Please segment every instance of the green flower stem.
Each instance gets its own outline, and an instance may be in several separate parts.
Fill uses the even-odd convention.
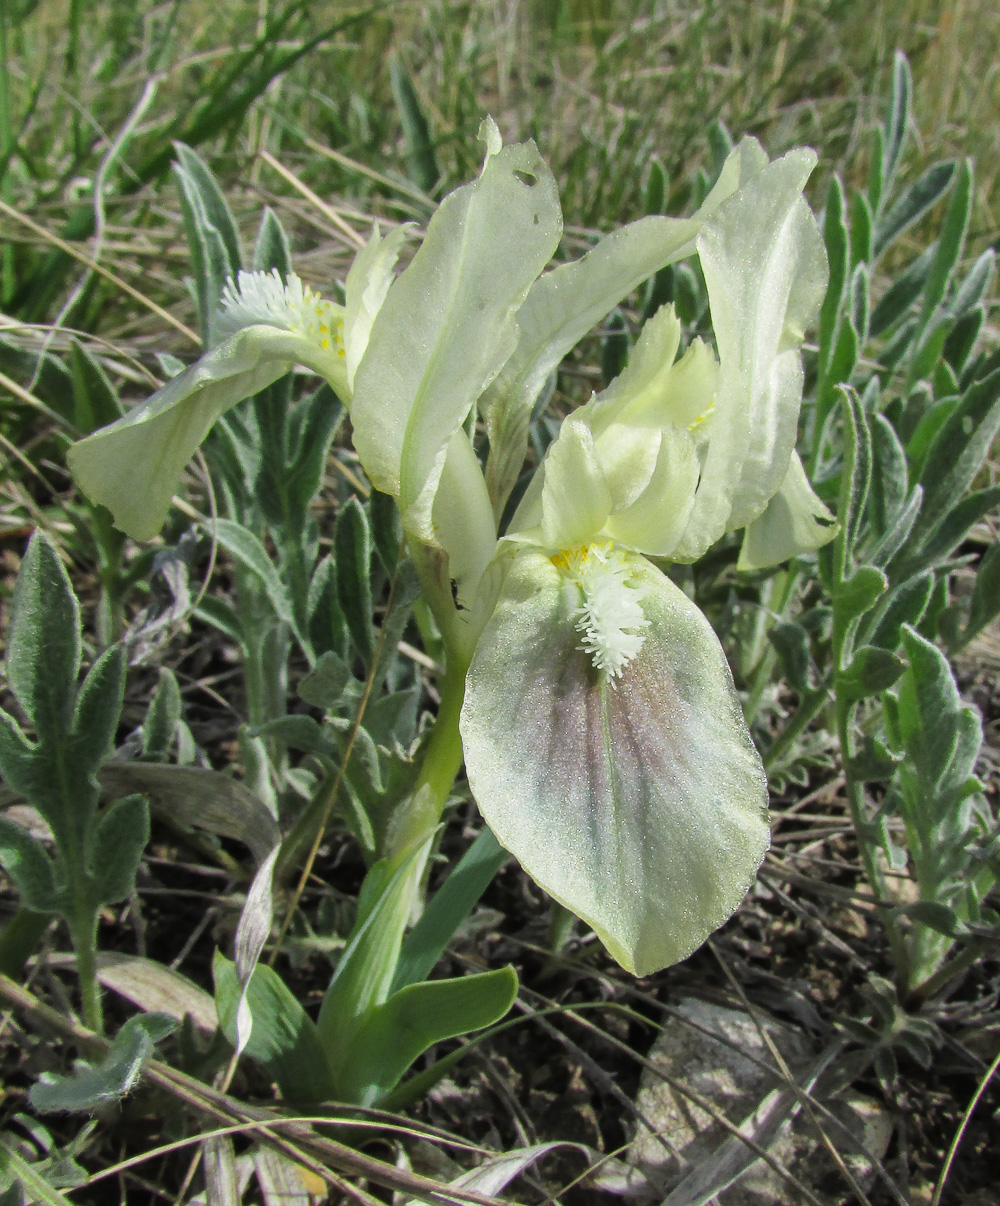
[[[370,1008],[383,1002],[390,991],[406,928],[420,910],[429,859],[445,807],[463,763],[463,750],[459,726],[469,659],[462,639],[464,623],[451,597],[446,565],[434,549],[419,545],[410,551],[428,602],[446,643],[446,671],[439,681],[440,705],[411,795],[398,810],[386,843],[385,857],[369,874],[378,875],[395,903],[381,913],[376,924],[365,933],[350,975],[338,987],[336,980],[320,1017],[335,1017],[342,1032]]]
[[[103,1013],[100,987],[97,978],[96,957],[98,912],[91,909],[80,909],[77,917],[68,919],[77,963],[85,1026],[99,1034],[103,1034]]]
[[[98,906],[95,902],[94,884],[88,868],[88,857],[91,851],[91,833],[97,801],[96,783],[93,791],[80,789],[80,784],[73,778],[67,765],[65,747],[58,744],[51,748],[52,765],[58,789],[53,794],[46,811],[57,854],[56,860],[64,887],[61,912],[68,925],[76,958],[85,1023],[91,1029],[103,1035],[103,1013],[96,969]]]
[[[463,760],[458,721],[464,695],[466,664],[453,661],[442,681],[441,704],[412,795],[401,809],[387,844],[387,854],[371,870],[360,895],[364,899],[374,883],[380,885],[379,901],[372,900],[364,916],[358,915],[357,946],[338,969],[319,1016],[319,1029],[343,1050],[349,1050],[356,1025],[389,998],[405,932],[421,902],[429,858],[440,819]]]
[[[396,859],[437,828],[455,780],[463,765],[463,751],[459,723],[464,698],[466,676],[477,637],[464,614],[459,611],[452,596],[447,557],[428,545],[410,541],[410,554],[423,589],[423,595],[441,634],[445,649],[446,669],[440,681],[440,706],[410,801],[403,811],[390,837],[387,852],[389,859]]]
[[[443,811],[463,762],[463,752],[459,726],[459,720],[464,699],[467,664],[464,660],[452,657],[440,684],[441,702],[411,798],[390,838],[387,853],[389,859],[396,858],[434,830],[440,822]]]
[[[99,644],[104,648],[120,639],[124,630],[124,599],[127,587],[124,561],[125,537],[112,526],[110,513],[102,507],[93,507],[91,511],[94,538],[98,556],[100,595],[97,617],[97,635]]]

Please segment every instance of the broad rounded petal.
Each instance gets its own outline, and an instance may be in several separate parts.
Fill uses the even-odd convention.
[[[815,551],[832,539],[836,532],[835,518],[813,491],[797,453],[793,453],[782,485],[763,513],[746,528],[737,568],[745,571],[767,568],[804,553]]]
[[[158,532],[166,518],[173,495],[184,468],[216,420],[228,409],[274,382],[295,362],[307,364],[318,357],[318,350],[299,337],[276,328],[257,325],[239,331],[168,382],[143,403],[118,420],[71,446],[66,458],[77,485],[92,502],[109,508],[117,528],[138,540],[148,540]]]
[[[544,462],[545,470],[541,501],[543,539],[548,546],[556,549],[573,547],[590,541],[600,532],[611,510],[611,495],[595,450],[594,441],[588,426],[570,416],[563,423],[558,436],[549,449]]]
[[[769,843],[766,779],[743,719],[722,649],[705,617],[677,587],[641,558],[635,557],[633,582],[643,589],[642,608],[650,622],[640,652],[625,666],[615,687],[595,670],[574,626],[575,593],[546,555],[523,549],[515,559],[493,616],[480,639],[469,673],[461,724],[469,782],[480,809],[499,840],[546,891],[592,925],[613,956],[630,971],[643,975],[684,958],[735,911],[752,882]]]
[[[699,476],[699,464],[695,441],[688,431],[666,426],[661,432],[655,466],[642,492],[629,507],[612,515],[604,529],[616,542],[650,556],[667,557],[672,553],[686,526],[694,503]]]

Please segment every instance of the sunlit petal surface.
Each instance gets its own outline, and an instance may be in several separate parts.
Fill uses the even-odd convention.
[[[581,594],[545,553],[523,548],[518,554],[493,617],[482,635],[469,675],[461,726],[470,785],[484,817],[500,841],[545,890],[589,923],[623,967],[642,975],[684,958],[736,910],[768,846],[767,793],[763,770],[744,723],[724,654],[706,619],[679,589],[641,558],[633,557],[633,578],[648,622],[639,651],[614,680],[597,669],[575,622]]]

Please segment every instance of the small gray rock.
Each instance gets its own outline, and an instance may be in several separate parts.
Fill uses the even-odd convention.
[[[768,1095],[785,1083],[751,1015],[688,997],[667,1021],[648,1058],[676,1083],[711,1105],[738,1127]],[[642,1080],[636,1107],[656,1134],[641,1126],[627,1156],[636,1173],[629,1186],[633,1193],[663,1197],[696,1166],[711,1158],[728,1137],[728,1132],[708,1113],[647,1069]],[[768,1150],[770,1155],[823,1201],[832,1205],[845,1199],[842,1193],[831,1197],[830,1188],[837,1183],[833,1165],[804,1110],[783,1122]],[[825,1104],[863,1148],[880,1160],[884,1155],[894,1126],[889,1114],[873,1100],[852,1092]],[[757,1160],[737,1182],[718,1196],[720,1206],[787,1206],[794,1188],[763,1160]],[[801,1031],[771,1018],[763,1025],[794,1076],[811,1063],[816,1054]],[[834,1123],[826,1122],[824,1128],[854,1176],[863,1184],[872,1180],[872,1164]]]

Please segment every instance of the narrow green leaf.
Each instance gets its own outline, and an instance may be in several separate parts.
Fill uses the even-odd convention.
[[[694,325],[705,308],[707,301],[707,297],[695,272],[688,263],[674,265],[675,304],[677,315],[681,322],[688,326]]]
[[[99,904],[111,904],[127,898],[135,891],[136,874],[150,834],[149,807],[142,795],[131,795],[117,801],[99,816],[92,837],[90,874],[95,885]]]
[[[712,157],[713,177],[717,179],[734,148],[734,144],[731,134],[723,121],[717,119],[709,126],[707,137],[710,152]]]
[[[403,131],[410,174],[413,180],[424,193],[431,194],[441,177],[436,158],[430,127],[410,78],[397,53],[390,55],[390,83]]]
[[[917,387],[907,400],[900,427],[900,435],[905,441],[911,476],[919,481],[927,456],[934,441],[946,421],[955,411],[961,401],[957,396],[945,398],[934,402],[926,389]]]
[[[925,494],[923,515],[927,518],[920,524],[919,547],[925,548],[944,523],[949,514],[962,499],[981,468],[1000,427],[1000,369],[985,380],[973,385],[943,424],[931,443],[920,476]]]
[[[897,322],[923,293],[933,260],[934,248],[930,246],[898,274],[873,309],[868,332],[873,339],[881,336]]]
[[[339,603],[335,561],[328,555],[320,560],[311,577],[307,598],[308,633],[313,652],[317,658],[332,650],[345,659],[349,656],[349,638],[345,620]]]
[[[655,152],[649,159],[647,167],[647,177],[644,194],[644,212],[648,215],[660,215],[665,213],[669,194],[669,177],[662,160]]]
[[[399,557],[403,536],[403,531],[398,509],[392,496],[373,489],[369,499],[369,515],[374,546],[384,569],[389,576],[394,572]]]
[[[40,355],[34,348],[29,350],[9,336],[0,334],[0,371],[19,381],[32,381],[33,396],[50,409],[57,424],[69,426],[73,423],[72,402],[73,396],[72,375],[61,359],[51,354]],[[4,405],[16,408],[21,405],[17,398],[8,395]]]
[[[233,607],[224,600],[205,596],[195,609],[194,614],[203,622],[223,633],[241,647],[245,647],[246,637],[238,615]]]
[[[985,323],[986,315],[985,306],[977,305],[963,313],[955,321],[945,340],[942,350],[942,355],[945,361],[957,375],[964,371]]]
[[[920,540],[918,549],[905,549],[898,568],[893,567],[895,573],[901,573],[938,564],[946,559],[965,538],[972,527],[1000,504],[1000,484],[973,493],[967,496],[951,510],[940,524],[936,525],[933,534],[928,538]]]
[[[860,263],[855,268],[851,278],[850,297],[850,309],[852,326],[857,333],[859,348],[864,344],[867,338],[870,318],[870,291],[868,270],[866,264]]]
[[[831,178],[826,197],[826,205],[823,222],[823,232],[829,264],[829,281],[819,320],[820,371],[825,374],[833,357],[837,323],[848,280],[850,261],[850,244],[846,218],[846,204],[842,185],[838,175]]]
[[[51,918],[49,914],[32,911],[22,906],[6,923],[0,933],[0,973],[20,981],[28,960],[35,951],[49,926]]]
[[[977,259],[956,291],[948,306],[951,313],[960,316],[980,303],[987,294],[991,285],[997,255],[993,248],[988,248]]]
[[[923,900],[892,909],[893,917],[906,917],[945,936],[953,938],[958,937],[967,932],[967,927],[959,918],[954,908],[941,902],[928,900]]]
[[[859,354],[859,337],[850,314],[845,312],[841,318],[834,347],[825,370],[822,374],[817,392],[817,412],[816,431],[822,433],[828,416],[836,404],[838,388],[849,382],[857,363]]]
[[[969,608],[969,616],[963,632],[963,644],[968,642],[988,625],[1000,612],[1000,543],[994,543],[987,551],[979,566]]]
[[[642,318],[643,322],[647,321],[663,306],[674,302],[676,293],[675,271],[673,265],[668,265],[652,275],[647,281],[642,309]],[[540,393],[537,405],[544,409],[540,404],[542,395]]]
[[[628,361],[631,343],[627,324],[623,314],[616,309],[607,319],[607,332],[602,342],[601,353],[601,370],[604,383],[608,385],[621,373]]]
[[[938,398],[957,396],[962,392],[962,387],[954,369],[947,359],[951,335],[949,335],[942,352],[942,357],[936,365],[931,383],[932,395]],[[969,315],[965,317],[973,317]]]
[[[301,539],[309,509],[323,482],[331,444],[344,418],[345,409],[330,387],[324,383],[315,393],[300,403],[296,415],[297,421],[304,415],[304,421],[294,430],[290,453],[290,463],[285,472],[283,486],[287,494],[291,517],[295,526],[291,534]]]
[[[871,735],[865,735],[861,751],[849,759],[846,769],[853,779],[860,782],[878,782],[891,779],[903,756],[893,753],[879,738]]]
[[[181,721],[182,703],[176,676],[166,666],[159,669],[159,681],[141,726],[144,757],[157,760],[166,760]]]
[[[412,562],[406,559],[400,562],[396,570],[392,609],[383,616],[381,631],[381,642],[379,658],[372,673],[373,690],[378,691],[398,657],[398,644],[402,637],[416,601],[421,595],[420,583]]]
[[[371,539],[367,516],[357,499],[352,497],[342,509],[337,518],[334,540],[338,600],[355,648],[369,667],[374,650],[374,634],[372,624],[371,567]]]
[[[55,873],[52,861],[41,844],[22,827],[0,816],[0,863],[17,888],[23,907],[37,913],[48,914],[59,912],[61,907],[60,894],[56,884]]]
[[[112,748],[120,717],[125,683],[127,661],[124,646],[119,644],[111,647],[93,664],[86,676],[78,694],[72,728],[71,760],[75,773],[84,775],[92,773],[100,766]]]
[[[944,297],[953,273],[961,257],[972,211],[972,193],[973,179],[972,160],[966,159],[958,167],[955,182],[941,229],[931,267],[925,287],[923,308],[925,315],[930,315]]]
[[[7,647],[6,668],[10,689],[42,740],[58,744],[64,740],[70,725],[80,664],[80,612],[68,575],[54,546],[44,533],[36,531],[31,540],[15,584]]]
[[[280,838],[276,820],[263,803],[241,782],[221,773],[206,768],[138,762],[107,762],[97,776],[104,793],[112,798],[119,798],[130,793],[141,792],[149,798],[155,811],[173,822],[235,839],[247,845],[258,862],[262,861]]]
[[[254,249],[252,266],[255,271],[269,271],[275,267],[285,279],[292,268],[291,250],[287,237],[277,214],[267,205],[262,214]]]
[[[492,1025],[505,1016],[516,998],[518,982],[514,968],[508,967],[455,979],[428,981],[410,985],[397,992],[383,1005],[372,1011],[357,1036],[347,1065],[338,1070],[337,1081],[338,1096],[343,1100],[365,1105],[373,1105],[394,1087],[417,1058],[437,1042]]]
[[[291,604],[286,590],[263,544],[249,529],[234,521],[225,519],[218,519],[206,528],[210,535],[214,535],[222,547],[259,578],[277,617],[294,627]]]
[[[178,141],[174,148],[178,158],[174,170],[180,189],[183,218],[193,258],[204,345],[209,348],[217,342],[215,320],[221,294],[227,277],[235,278],[243,263],[238,229],[227,201],[213,175],[204,162],[191,148]]]
[[[496,874],[508,859],[509,854],[496,840],[489,827],[485,826],[427,905],[419,920],[404,940],[391,991],[395,992],[411,984],[425,981],[459,926],[469,914]]]
[[[44,1206],[73,1206],[70,1198],[58,1191],[35,1165],[22,1157],[13,1147],[12,1137],[0,1136],[0,1170],[11,1169],[18,1181],[10,1189],[23,1189],[31,1204],[40,1203]],[[84,1184],[87,1176],[78,1165],[71,1161],[70,1165],[73,1170],[82,1175],[74,1184]],[[13,1206],[20,1206],[25,1197],[19,1193],[10,1195]]]
[[[15,720],[0,708],[0,774],[12,790],[29,798],[33,796],[39,778],[45,777],[45,763],[47,759],[38,757],[37,747],[29,741]]]
[[[885,134],[883,126],[877,126],[872,132],[868,171],[865,188],[867,199],[873,214],[881,213],[884,193],[885,141]]]
[[[90,1112],[103,1104],[118,1100],[132,1089],[140,1076],[144,1065],[152,1055],[156,1044],[176,1028],[176,1021],[167,1014],[149,1013],[130,1018],[120,1029],[104,1059],[97,1066],[79,1065],[71,1076],[61,1077],[46,1073],[30,1090],[29,1099],[33,1108],[42,1113],[67,1112]]]
[[[906,388],[910,388],[918,381],[931,379],[941,358],[946,341],[954,325],[954,319],[948,314],[931,323],[914,354],[907,372]]]
[[[883,386],[889,381],[901,362],[908,353],[918,330],[919,324],[916,316],[911,316],[902,322],[887,344],[884,345],[878,358],[878,375]]]
[[[82,343],[73,338],[70,343],[69,367],[72,376],[74,409],[73,416],[74,424],[81,434],[87,434],[118,419],[123,412],[117,393],[101,364]]]
[[[900,732],[909,762],[922,781],[921,806],[930,809],[950,806],[950,801],[940,793],[965,783],[973,769],[982,739],[981,722],[977,712],[963,705],[950,663],[938,648],[910,627],[904,627],[902,636],[909,667],[898,691],[898,713]],[[927,816],[920,828],[928,839],[931,816]]]
[[[903,233],[918,221],[944,194],[951,184],[956,168],[955,161],[943,161],[930,167],[904,192],[876,225],[873,237],[873,257],[877,258]]]
[[[916,486],[879,539],[865,547],[864,560],[877,567],[882,568],[886,567],[905,544],[917,521],[923,506],[923,491],[920,486]]]
[[[870,418],[870,431],[872,439],[873,466],[868,508],[868,518],[875,533],[881,535],[887,531],[905,505],[908,492],[908,469],[906,452],[893,427],[883,415],[875,413]]]
[[[870,261],[871,255],[873,220],[872,210],[867,197],[861,192],[856,192],[852,199],[851,206],[850,243],[852,267]]]
[[[885,132],[881,173],[884,191],[888,191],[901,159],[908,128],[912,94],[912,78],[907,58],[901,50],[897,50],[894,56],[892,89],[883,128]]]
[[[24,1191],[20,1181],[15,1175],[12,1181],[0,1195],[0,1206],[25,1206]],[[0,1170],[6,1172],[9,1161],[3,1158],[8,1154],[0,1151]]]
[[[872,474],[872,452],[871,435],[864,409],[855,390],[846,387],[842,392],[842,407],[844,418],[844,457],[838,505],[839,530],[834,540],[834,560],[837,580],[842,583],[848,578],[853,564],[853,551],[866,505]]]
[[[370,867],[359,894],[357,917],[322,1004],[317,1024],[321,1038],[329,1045],[331,1063],[335,1070],[352,1058],[354,1038],[366,1015],[386,1001],[392,982],[404,932],[408,923],[412,906],[412,872],[416,861],[423,858],[432,835],[428,834],[426,840],[416,842],[394,861],[383,857]]]
[[[312,717],[300,714],[295,714],[277,718],[258,726],[251,727],[248,734],[252,737],[275,737],[290,748],[304,752],[323,754],[328,760],[337,756],[337,747],[324,735],[322,725]]]
[[[306,1101],[326,1100],[331,1096],[331,1075],[328,1060],[317,1028],[276,972],[265,965],[257,964],[249,983],[246,997],[254,1023],[244,1051],[267,1070],[286,1097]],[[220,1026],[231,1043],[236,1044],[236,1014],[241,995],[241,989],[234,964],[216,951],[213,963],[216,1005]]]

